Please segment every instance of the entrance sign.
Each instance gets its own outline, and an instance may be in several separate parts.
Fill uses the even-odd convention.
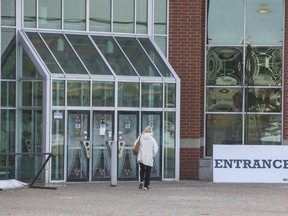
[[[288,146],[281,146],[247,145],[213,145],[213,182],[256,183],[288,183]]]

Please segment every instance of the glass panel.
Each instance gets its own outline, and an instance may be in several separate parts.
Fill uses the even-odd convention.
[[[15,107],[16,103],[16,96],[15,98],[16,92],[16,83],[14,82],[8,82],[2,81],[0,87],[1,85],[1,106],[4,107]]]
[[[139,93],[140,95],[139,87],[139,83],[129,83],[119,82],[118,85],[118,106],[123,107],[139,107]]]
[[[174,83],[165,83],[165,107],[168,108],[175,108],[176,106],[176,84]]]
[[[60,80],[53,80],[52,90],[52,94],[53,106],[64,106],[65,104],[65,82]]]
[[[139,44],[135,38],[116,38],[121,47],[124,51],[130,61],[140,76],[160,76],[160,75],[157,70],[152,63],[143,50],[139,45]]]
[[[248,37],[248,42],[254,45],[257,44],[263,45],[264,44],[283,44],[283,13],[284,7],[283,0],[254,0],[252,1],[247,1],[247,21],[246,28],[247,30],[246,34]]]
[[[139,40],[141,44],[144,48],[147,53],[152,61],[160,72],[161,72],[162,76],[167,77],[173,77],[173,76],[170,70],[167,66],[167,65],[161,57],[160,55],[155,48],[149,39],[141,38],[139,38]]]
[[[215,144],[241,144],[242,142],[242,115],[234,114],[221,114],[208,114],[206,118],[206,155],[208,156],[212,156],[212,151],[214,143]]]
[[[208,49],[207,54],[207,72],[206,79],[207,85],[233,86],[238,85],[242,85],[243,79],[243,53],[241,47],[213,47]]]
[[[100,81],[102,82],[93,82],[92,91],[92,106],[114,106],[114,95],[115,91],[114,86],[114,82],[106,82]]]
[[[21,52],[20,52],[22,55],[20,61],[21,61],[20,68],[20,77],[31,78],[41,78],[41,76],[34,65],[29,57],[23,48],[22,46],[21,48]]]
[[[88,154],[84,145],[83,141],[86,141],[89,136],[89,113],[80,112],[70,112],[68,115],[68,125],[67,146],[68,150],[67,151],[67,177],[68,181],[83,180],[89,180],[89,171],[88,169],[89,165],[89,161]]]
[[[140,34],[141,33],[145,34],[147,33],[147,29],[148,11],[148,4],[147,0],[139,0],[141,1],[136,1],[136,33]]]
[[[255,47],[247,46],[247,54],[246,58],[248,59],[249,66],[246,70],[246,74],[249,85],[266,86],[282,86],[282,47]]]
[[[100,0],[90,0],[90,25],[89,29],[90,31],[109,32],[111,31],[111,5],[110,0],[104,0],[106,1]]]
[[[167,57],[167,52],[168,54],[167,49],[167,37],[165,36],[166,37],[162,36],[154,36],[154,39],[156,43],[160,49],[162,51],[163,55]]]
[[[96,49],[90,40],[87,36],[75,35],[66,35],[68,39],[85,65],[91,74],[108,75],[112,75],[111,71],[110,70]]]
[[[167,34],[167,0],[156,0],[158,1],[154,1],[154,33],[157,34]]]
[[[237,0],[208,0],[207,25],[207,44],[214,45],[238,45],[243,43],[244,17],[244,6],[243,1]]]
[[[39,6],[39,12],[38,10],[39,16],[39,28],[59,29],[61,29],[61,11],[62,9],[61,0],[42,0],[38,2]]]
[[[62,73],[61,69],[60,69],[50,52],[47,48],[44,43],[40,37],[37,33],[32,33],[26,32],[27,35],[37,51],[40,56],[49,70],[50,73]]]
[[[13,110],[0,110],[0,153],[14,153],[15,151],[15,131],[16,126],[15,123],[15,111]],[[15,162],[14,157],[8,157],[1,156],[0,159],[0,173],[1,171],[0,179],[15,179],[14,170],[15,172]]]
[[[143,113],[142,120],[142,132],[147,126],[151,126],[153,129],[153,136],[155,139],[159,148],[159,149],[155,157],[154,156],[154,161],[153,166],[151,170],[151,178],[160,178],[161,162],[161,157],[162,153],[161,148],[162,150],[161,143],[162,139],[161,135],[162,131],[162,126],[161,128],[162,121],[161,114],[157,113]]]
[[[94,36],[92,37],[106,59],[109,63],[113,70],[117,75],[121,75],[136,76],[136,74],[128,61],[112,37],[99,37]]]
[[[53,156],[51,159],[51,179],[54,180],[64,180],[64,153],[65,133],[65,115],[63,110],[52,111],[52,150]]]
[[[109,179],[111,175],[111,150],[109,144],[109,140],[110,142],[113,138],[113,114],[111,113],[98,112],[94,112],[93,119],[93,128],[92,133],[93,131],[92,139],[93,151],[92,172],[92,176],[93,180],[99,179],[103,180],[104,179]]]
[[[282,123],[281,119],[281,115],[260,114],[258,115],[253,114],[251,115],[247,115],[245,128],[246,134],[245,143],[248,144],[259,144],[276,145],[280,145],[281,143],[281,136],[282,126],[281,128]]]
[[[15,26],[16,24],[16,1],[14,0],[1,0],[1,26]]]
[[[42,36],[52,52],[63,69],[66,74],[87,74],[87,73],[84,67],[62,34],[53,34],[43,33]]]
[[[207,94],[206,99],[206,111],[211,112],[238,112],[242,111],[242,101],[243,97],[242,88],[207,88],[206,93]]]
[[[113,1],[113,32],[117,32],[132,33],[134,32],[134,0],[122,0],[120,1]]]
[[[68,81],[67,84],[67,102],[68,106],[89,106],[90,104],[90,82],[88,81]]]
[[[1,78],[4,79],[15,79],[16,75],[16,37],[15,30],[13,29],[8,29],[2,28],[1,31]]]
[[[85,0],[64,0],[64,29],[67,30],[85,30],[86,28],[86,7]]]
[[[41,107],[42,105],[42,99],[43,95],[42,90],[42,81],[20,81],[20,94],[21,106],[37,107],[35,106]]]
[[[163,87],[162,83],[142,83],[142,93],[141,91],[142,97],[142,107],[162,107],[163,105]]]
[[[19,152],[26,153],[39,153],[43,152],[42,149],[42,110],[24,110],[19,112],[19,123],[20,121],[19,130]],[[39,170],[40,164],[42,161],[41,157],[35,157],[37,156],[31,157],[24,156],[20,158],[19,167],[19,179],[24,180],[32,180],[35,176]]]
[[[246,112],[281,112],[282,97],[282,90],[278,88],[251,88],[247,89],[247,103]]]
[[[175,178],[175,130],[176,113],[172,112],[165,112],[164,121],[164,178]]]
[[[25,0],[24,3],[24,27],[33,28],[37,27],[36,26],[36,0]]]
[[[118,178],[123,179],[136,179],[138,173],[137,171],[137,167],[136,156],[134,156],[132,150],[134,142],[139,134],[138,125],[138,116],[137,114],[129,113],[121,113],[120,115],[119,113],[118,126],[118,132],[119,136],[118,147]]]

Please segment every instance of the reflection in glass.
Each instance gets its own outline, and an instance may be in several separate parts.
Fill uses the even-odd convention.
[[[22,47],[21,48],[21,52],[19,53],[23,54],[21,56],[20,62],[21,60],[20,69],[20,77],[31,78],[41,78],[41,76],[32,62],[30,58]]]
[[[106,82],[100,81],[102,82],[93,82],[92,87],[92,106],[114,106],[114,82]]]
[[[246,25],[247,30],[246,34],[249,38],[249,42],[253,45],[258,44],[262,45],[265,44],[269,45],[274,44],[283,44],[283,13],[284,9],[283,4],[283,0],[251,0],[247,2],[247,7],[246,5],[247,10]]]
[[[61,0],[40,0],[38,4],[39,9],[38,10],[39,15],[38,21],[39,19],[39,28],[57,29],[61,29],[61,12],[62,8],[61,4]]]
[[[14,82],[6,81],[2,81],[0,86],[1,86],[1,105],[3,107],[15,107],[16,103],[16,96],[15,98],[16,92],[16,83]]]
[[[54,180],[64,180],[64,153],[65,133],[65,119],[64,110],[54,110],[52,113],[52,150],[53,156],[51,159],[51,179]]]
[[[64,0],[64,29],[67,30],[85,30],[86,26],[86,7],[85,0]]]
[[[136,33],[141,34],[139,33],[145,34],[147,33],[147,29],[148,11],[148,4],[147,0],[142,0],[140,1],[136,1]]]
[[[214,143],[215,144],[242,144],[242,115],[234,114],[208,114],[206,117],[206,155],[208,156],[212,156],[212,151]]]
[[[266,86],[282,86],[282,47],[255,47],[247,46],[247,54],[246,58],[249,60],[246,67],[246,74],[249,85]]]
[[[70,106],[89,106],[90,104],[90,83],[87,81],[68,81],[67,84],[67,105]]]
[[[33,28],[37,27],[36,26],[36,0],[25,0],[24,3],[24,27]]]
[[[15,127],[16,129],[15,120],[15,111],[13,110],[4,110],[4,109],[0,111],[0,153],[14,153],[15,151],[15,131],[16,133]],[[15,161],[14,157],[12,157],[6,156],[8,157],[1,156],[0,159],[0,171],[1,173],[0,180],[5,179],[15,179],[15,172],[14,174],[15,166]]]
[[[281,112],[281,104],[282,98],[281,100],[282,91],[281,89],[271,88],[249,88],[247,92],[247,106],[246,111],[249,112]]]
[[[142,107],[162,107],[163,105],[163,87],[162,83],[142,83],[142,88],[141,95],[142,95],[141,99]]]
[[[123,0],[119,1],[113,1],[113,32],[133,33],[134,31],[134,0]]]
[[[139,107],[139,93],[140,95],[139,87],[139,83],[129,83],[119,82],[118,85],[118,106],[123,107]]]
[[[49,72],[54,73],[62,73],[61,69],[59,67],[49,51],[40,37],[37,33],[34,33],[26,32],[27,35],[35,48],[49,70]]]
[[[207,54],[207,85],[233,86],[242,84],[243,68],[243,59],[242,48],[238,47],[213,47],[208,49]]]
[[[241,88],[207,88],[206,93],[207,94],[206,99],[206,111],[211,112],[237,112],[242,111],[242,96],[243,96]]]
[[[1,0],[1,26],[15,26],[16,24],[16,0]]]
[[[99,180],[109,179],[111,175],[111,148],[109,143],[113,138],[113,114],[108,112],[94,112],[93,119],[93,127],[92,142],[93,148],[92,175],[93,180],[101,179]]]
[[[154,39],[156,43],[160,49],[162,51],[163,55],[167,57],[167,37],[165,36],[154,36]]]
[[[238,45],[243,42],[243,31],[244,25],[243,21],[244,13],[244,6],[243,1],[237,0],[208,0],[208,5],[209,5],[207,13],[207,44],[214,45]],[[252,12],[255,13],[255,11]]]
[[[175,129],[176,113],[174,112],[165,112],[164,121],[164,132],[163,136],[164,142],[164,178],[175,178]]]
[[[106,59],[109,63],[113,70],[117,75],[121,75],[136,76],[136,74],[128,61],[121,50],[112,37],[111,37],[92,36],[94,37],[92,37]]]
[[[41,34],[47,44],[66,74],[87,74],[87,73],[84,67],[62,34],[57,34],[43,33]]]
[[[90,24],[89,29],[90,31],[109,32],[111,31],[111,5],[110,0],[104,0],[106,1],[100,0],[90,0]],[[101,7],[99,6],[100,4],[101,6]]]
[[[52,101],[53,99],[52,105],[55,106],[64,106],[65,104],[65,82],[61,80],[53,80],[52,89]]]
[[[154,46],[148,38],[139,38],[139,40],[141,44],[142,45],[149,56],[151,60],[155,65],[162,75],[162,76],[167,77],[173,77],[173,76],[170,70],[167,66],[167,65],[163,60],[160,55],[157,51]]]
[[[160,76],[160,75],[157,70],[152,63],[135,38],[125,38],[120,37],[116,38],[117,41],[118,42],[128,58],[133,65],[137,72],[140,76]]]
[[[158,1],[154,1],[154,33],[157,34],[167,34],[167,0],[156,0]]]
[[[165,83],[165,107],[168,108],[175,108],[176,106],[176,84],[174,83]]]
[[[16,41],[15,30],[13,29],[2,28],[1,31],[1,78],[4,79],[14,79],[16,76]]]
[[[245,144],[259,144],[276,145],[280,145],[281,143],[281,130],[282,132],[281,123],[281,115],[256,114],[252,114],[250,115],[246,115],[245,129],[246,133],[245,140]]]
[[[34,80],[32,81],[20,81],[20,94],[21,106],[22,106],[37,107],[35,106],[41,107],[42,105],[43,94],[42,91],[42,81]]]

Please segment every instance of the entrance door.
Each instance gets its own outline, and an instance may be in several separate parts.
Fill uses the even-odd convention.
[[[162,119],[162,113],[158,112],[142,112],[141,125],[143,131],[148,125],[152,126],[153,130],[154,137],[158,145],[159,149],[157,154],[154,159],[154,162],[153,167],[151,171],[151,179],[161,179],[161,152],[162,146],[161,148],[162,138],[161,134],[162,128],[162,123],[161,125]]]
[[[68,114],[67,145],[67,181],[89,181],[89,163],[90,153],[89,130],[89,111],[69,111]]]
[[[138,112],[119,112],[118,117],[118,144],[117,142],[118,148],[118,179],[121,180],[136,180],[138,175],[138,169],[137,165],[136,156],[134,156],[132,152],[133,146],[134,143],[139,134],[138,125],[139,125],[138,120],[139,122]]]

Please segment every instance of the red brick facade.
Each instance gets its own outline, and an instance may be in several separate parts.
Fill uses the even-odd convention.
[[[204,56],[205,34],[205,0],[170,0],[169,23],[169,61],[181,79],[181,122],[180,139],[199,139],[203,137],[204,115],[203,117],[204,95]],[[200,148],[184,148],[182,147],[180,151],[180,179],[198,179],[199,158],[203,156],[200,153]]]

